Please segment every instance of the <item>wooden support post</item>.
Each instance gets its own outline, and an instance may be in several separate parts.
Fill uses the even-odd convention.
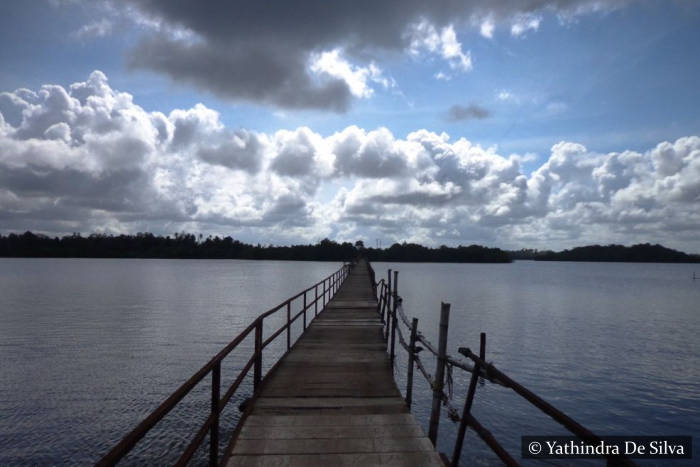
[[[415,353],[415,345],[417,337],[418,319],[413,317],[412,322],[409,346],[408,364],[407,373],[406,403],[410,411],[412,401],[413,373],[414,369]]]
[[[382,286],[379,291],[379,296],[377,308],[377,313],[380,314],[381,318],[382,325],[384,325],[385,321],[384,320],[383,308],[384,292],[385,287],[383,283],[382,282]]]
[[[212,370],[211,408],[212,421],[210,427],[210,444],[209,463],[210,467],[216,467],[218,463],[219,434],[220,388],[221,362],[217,361]]]
[[[306,313],[307,305],[306,291],[305,290],[303,297],[303,331],[305,332],[307,325],[307,317]]]
[[[287,302],[286,308],[287,322],[287,350],[289,351],[291,347],[291,309],[290,311],[291,303]]]
[[[386,324],[385,339],[387,343],[387,350],[389,345],[389,333],[390,325],[391,305],[392,287],[391,274],[392,270],[388,268],[387,297],[386,307],[387,311]]]
[[[394,364],[395,358],[395,344],[396,338],[397,316],[398,296],[397,292],[398,284],[398,271],[394,271],[393,294],[393,307],[391,321],[391,343],[390,358],[392,369]]]
[[[474,366],[462,414],[453,453],[451,465],[455,467],[459,466],[459,460],[461,453],[471,408],[481,368],[478,362]],[[485,353],[486,337],[485,333],[480,333],[480,358],[485,361]]]
[[[318,313],[318,284],[316,284],[314,288],[315,291],[314,296],[315,294],[314,307],[314,315],[315,317]]]
[[[326,280],[328,279],[324,279],[323,284],[323,304],[322,309],[325,308],[326,300]]]
[[[448,332],[450,308],[450,304],[442,303],[441,308],[438,349],[437,365],[435,375],[435,384],[433,391],[432,407],[429,426],[429,432],[428,437],[436,446],[440,414],[440,408],[444,383],[444,376],[446,361],[446,352]]]
[[[263,321],[261,318],[257,323],[255,329],[255,342],[254,349],[255,353],[254,370],[254,391],[257,391],[261,381],[262,377],[262,345]]]

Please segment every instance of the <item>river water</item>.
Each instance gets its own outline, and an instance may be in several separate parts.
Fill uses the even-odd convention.
[[[262,312],[338,269],[339,263],[205,260],[0,259],[0,465],[85,465],[93,463],[157,405]],[[385,277],[387,268],[399,269],[399,290],[407,316],[419,318],[419,329],[436,344],[440,301],[452,303],[448,349],[455,356],[460,345],[478,349],[479,331],[487,332],[487,360],[600,435],[700,435],[700,281],[692,281],[694,265],[585,263],[554,263],[519,261],[512,264],[374,264],[378,276]],[[487,383],[478,387],[473,413],[518,460],[521,435],[564,434],[563,429],[510,391]],[[127,458],[129,464],[167,463],[188,441],[208,408],[209,388],[207,379]],[[498,463],[487,447],[470,431],[463,452],[464,465]],[[427,428],[431,395],[428,387],[417,375],[414,402],[416,418]],[[248,339],[222,367],[222,384],[230,383],[253,345]],[[237,405],[251,392],[248,380],[223,416],[222,439],[231,432],[238,414]],[[439,449],[451,454],[456,427],[444,417],[440,426]],[[455,405],[461,407],[469,375],[453,371]],[[397,352],[396,378],[402,391],[405,384],[405,354]],[[269,367],[280,347],[273,346],[264,365]],[[432,374],[435,363],[425,354],[426,365]]]

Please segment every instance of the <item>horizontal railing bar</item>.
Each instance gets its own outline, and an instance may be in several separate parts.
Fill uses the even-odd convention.
[[[337,272],[328,276],[324,279],[320,281],[306,289],[291,297],[287,299],[283,302],[260,315],[259,318],[264,318],[269,316],[280,310],[283,307],[302,296],[303,294],[308,292],[312,290],[316,287],[323,284],[327,281],[332,280],[333,276],[338,272]]]
[[[301,310],[291,318],[288,324],[285,324],[281,327],[273,334],[265,340],[264,340],[262,344],[262,348],[264,348],[274,340],[278,336],[283,332],[292,324],[306,311],[310,308],[310,305],[305,308]],[[312,305],[315,303],[313,302],[310,304]]]
[[[220,412],[224,409],[223,408],[229,401],[244,379],[247,375],[250,369],[253,365],[255,360],[255,354],[249,360],[247,364],[243,367],[236,379],[221,399],[220,404],[221,409]]]
[[[294,315],[292,317],[290,320],[290,324],[294,323],[306,310],[301,310]]]
[[[531,391],[509,377],[491,364],[483,360],[469,349],[461,347],[458,351],[483,367],[487,374],[491,373],[491,377],[500,380],[507,387],[511,388],[517,393],[584,441],[589,443],[596,444],[602,442],[602,439],[567,415],[538,396]],[[624,457],[611,455],[606,457],[615,459],[617,461],[629,465],[635,465]]]
[[[98,466],[106,466],[115,464],[156,424],[166,415],[170,412],[174,406],[188,394],[190,390],[204,378],[212,369],[215,364],[219,362],[241,343],[241,341],[248,336],[258,322],[259,317],[243,331],[231,342],[189,379],[184,383],[147,417],[129,433],[96,464]]]
[[[290,322],[285,324],[281,327],[274,333],[262,342],[262,346],[261,344],[262,349],[266,348],[268,344],[269,344],[277,337],[289,327]]]
[[[473,429],[478,435],[491,449],[501,460],[505,465],[512,466],[518,466],[520,465],[500,444],[491,433],[491,432],[481,425],[476,418],[474,418],[471,414],[467,414],[468,427]]]
[[[198,432],[192,440],[175,465],[178,466],[183,466],[187,464],[200,446],[210,428],[215,414],[210,414],[201,427]],[[220,400],[219,407],[219,415],[223,410],[223,409],[247,375],[255,360],[255,356],[253,356],[241,370],[238,376],[231,386]]]
[[[186,466],[198,449],[199,448],[211,426],[215,414],[210,413],[206,420],[181,456],[174,465],[177,467],[181,467]]]

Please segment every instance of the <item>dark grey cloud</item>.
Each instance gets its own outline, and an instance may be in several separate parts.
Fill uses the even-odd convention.
[[[446,120],[453,122],[470,120],[474,119],[481,120],[488,118],[491,114],[489,110],[476,104],[470,104],[466,106],[456,104],[449,108],[445,116]]]
[[[255,134],[244,130],[240,130],[235,132],[233,136],[221,144],[213,147],[201,147],[197,153],[200,159],[212,164],[216,164],[233,169],[240,169],[252,173],[258,172],[261,167],[262,161],[262,146]]]
[[[143,41],[131,54],[128,63],[132,68],[146,68],[165,73],[176,81],[188,82],[209,90],[220,96],[235,99],[246,100],[288,108],[320,108],[343,113],[349,107],[351,92],[344,80],[327,78],[321,83],[314,81],[306,69],[306,57],[282,42],[264,50],[258,50],[262,47],[252,37],[253,43],[246,45],[227,46],[223,44],[201,43],[191,44],[169,38],[164,34],[158,34]]]
[[[129,62],[132,67],[155,70],[170,76],[173,80],[196,84],[226,98],[248,100],[289,108],[312,108],[343,112],[350,106],[351,93],[345,81],[337,78],[312,76],[308,72],[309,59],[315,53],[340,47],[350,56],[363,60],[406,49],[411,40],[408,29],[419,22],[426,22],[438,28],[453,24],[472,24],[482,18],[510,23],[525,14],[548,10],[564,15],[609,8],[627,2],[623,0],[611,1],[602,6],[600,0],[526,0],[519,2],[499,0],[489,2],[450,0],[429,3],[422,0],[346,1],[312,0],[304,1],[210,0],[203,5],[201,1],[144,0],[130,0],[112,5],[130,14],[137,12],[157,26],[131,51]]]
[[[307,175],[312,172],[316,149],[310,138],[310,131],[300,130],[278,142],[277,154],[271,163],[270,168],[277,173],[281,175],[296,177]]]
[[[393,177],[403,174],[407,168],[407,160],[405,156],[395,145],[395,140],[393,136],[387,129],[383,128],[367,133],[356,127],[350,127],[336,135],[332,153],[336,154],[335,167],[338,175],[349,176],[357,176],[370,178]]]

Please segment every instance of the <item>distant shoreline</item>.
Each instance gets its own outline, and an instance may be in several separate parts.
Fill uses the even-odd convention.
[[[451,247],[443,246],[433,248],[411,243],[395,243],[387,248],[366,248],[361,241],[340,243],[327,239],[314,244],[283,246],[267,246],[247,244],[231,238],[210,237],[204,238],[185,233],[162,237],[147,233],[132,235],[114,235],[94,234],[85,237],[75,234],[59,238],[27,232],[21,234],[0,235],[0,257],[13,258],[45,258],[160,259],[224,259],[302,261],[349,261],[360,255],[367,257],[370,261],[390,262],[441,263],[510,263],[515,260],[590,262],[658,263],[700,263],[700,255],[692,255],[658,245],[640,244],[631,246],[615,245],[588,245],[558,252],[527,249],[509,251],[477,245]]]
[[[528,259],[538,261],[601,262],[648,263],[700,263],[700,255],[691,255],[659,245],[647,244],[629,246],[617,245],[594,245],[584,246],[558,252],[548,251],[522,250],[518,252],[510,252],[513,259]]]

